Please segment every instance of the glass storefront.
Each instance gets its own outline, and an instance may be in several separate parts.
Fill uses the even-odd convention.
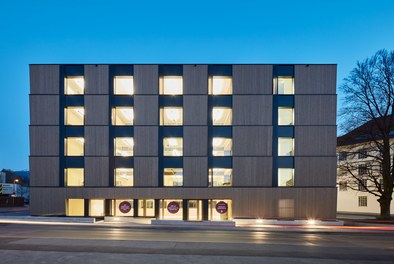
[[[208,220],[213,221],[228,221],[232,220],[232,201],[228,199],[221,199],[219,200],[209,200],[208,209]]]
[[[164,220],[183,220],[183,207],[182,200],[166,199],[162,199],[164,200],[160,200],[160,208],[159,219]]]

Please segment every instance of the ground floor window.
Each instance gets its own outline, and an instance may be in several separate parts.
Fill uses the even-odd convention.
[[[201,221],[202,219],[202,200],[189,200],[188,203],[188,220],[191,221]]]
[[[367,207],[367,196],[359,196],[358,199],[358,206],[361,207]]]
[[[91,199],[89,202],[89,216],[96,217],[102,217],[105,215],[104,204],[104,199]]]
[[[183,204],[182,200],[168,199],[162,199],[164,200],[160,200],[160,211],[159,218],[163,220],[183,220]]]
[[[278,202],[278,216],[281,218],[294,218],[294,212],[295,206],[294,199],[280,199]]]
[[[155,215],[155,204],[154,199],[142,199],[138,200],[138,216],[147,217],[154,217]]]
[[[66,216],[84,216],[85,209],[84,204],[84,199],[67,199],[66,202]]]
[[[232,201],[228,199],[221,199],[219,200],[209,200],[208,211],[208,219],[211,221],[225,221],[232,220]]]
[[[115,216],[134,216],[133,200],[131,199],[117,199],[111,201],[111,214]]]

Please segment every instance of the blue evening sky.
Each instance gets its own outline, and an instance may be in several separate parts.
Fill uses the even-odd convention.
[[[144,0],[136,1],[116,0],[108,1],[76,0],[60,1],[46,0],[28,1],[17,0],[0,2],[0,169],[5,168],[16,170],[28,168],[29,143],[28,139],[29,111],[28,99],[29,89],[29,78],[28,65],[38,63],[218,63],[338,63],[338,85],[355,65],[356,61],[370,56],[380,49],[394,50],[394,0],[331,0],[231,1],[200,0],[196,1],[176,0],[158,1]]]

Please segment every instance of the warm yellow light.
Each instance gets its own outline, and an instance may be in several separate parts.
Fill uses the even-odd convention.
[[[219,120],[223,117],[224,111],[224,109],[218,108],[214,109],[213,108],[212,117],[214,122],[215,122]]]
[[[174,138],[168,138],[168,142],[169,146],[177,146],[178,144],[177,145],[177,140]]]
[[[213,138],[213,139],[212,143],[214,147],[216,147],[220,146],[223,142],[223,138]]]
[[[163,77],[163,94],[168,95],[179,95],[183,93],[183,81],[181,76],[167,76]]]
[[[314,219],[308,219],[307,222],[308,225],[315,225],[316,224],[316,220]]]
[[[168,119],[170,119],[172,121],[176,121],[180,119],[180,110],[178,109],[165,109],[165,113]]]
[[[258,224],[262,224],[263,222],[263,220],[261,219],[257,219],[256,222]]]

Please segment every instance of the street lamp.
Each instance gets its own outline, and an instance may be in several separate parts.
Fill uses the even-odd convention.
[[[17,191],[16,185],[19,183],[19,179],[14,179],[14,193],[16,197],[17,195],[16,193]]]

